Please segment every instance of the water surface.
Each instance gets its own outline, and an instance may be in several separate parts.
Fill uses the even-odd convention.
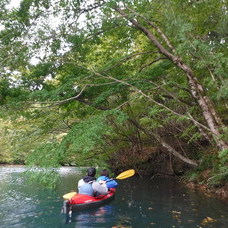
[[[76,184],[83,174],[80,169],[72,168],[62,168],[59,170],[60,176],[60,182],[55,190],[46,189],[36,183],[28,182],[27,178],[23,175],[25,168],[21,167],[0,167],[0,227],[24,227],[28,228],[63,227],[67,228],[74,227],[78,228],[95,227],[102,227],[106,228],[111,227],[159,227],[163,228],[174,227],[209,227],[228,228],[228,204],[217,199],[208,197],[197,191],[190,190],[173,178],[164,178],[160,177],[151,179],[143,179],[136,177],[118,181],[119,185],[115,200],[104,206],[97,208],[74,213],[71,219],[61,213],[62,202],[62,195],[76,188]]]

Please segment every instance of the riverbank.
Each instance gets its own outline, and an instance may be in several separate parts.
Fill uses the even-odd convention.
[[[27,166],[25,165],[21,164],[23,165],[17,164],[0,164],[0,167],[23,167]]]
[[[174,178],[176,177],[180,179],[180,183],[181,182],[190,189],[195,190],[202,192],[205,196],[215,198],[223,201],[227,203],[228,203],[228,182],[225,186],[217,187],[209,187],[209,186],[205,184],[201,184],[178,177],[180,176],[176,176],[170,175],[172,176],[166,175],[155,175],[150,178],[151,179],[153,179],[154,176],[166,176],[170,178]],[[143,177],[142,175],[141,177]]]
[[[228,184],[227,184],[224,186],[216,188],[216,187],[211,188],[204,184],[199,184],[192,182],[185,182],[185,183],[188,188],[198,190],[204,193],[206,196],[210,197],[214,197],[226,202],[228,202]]]

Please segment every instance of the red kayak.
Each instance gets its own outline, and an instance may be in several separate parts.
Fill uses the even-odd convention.
[[[100,195],[96,197],[94,197],[86,195],[81,194],[77,194],[70,199],[65,202],[66,208],[67,206],[67,211],[73,211],[90,208],[99,206],[104,204],[114,199],[116,189],[112,188],[114,189],[110,189],[107,195]]]

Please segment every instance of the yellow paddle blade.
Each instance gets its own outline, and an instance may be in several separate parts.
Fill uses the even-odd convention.
[[[64,195],[63,194],[63,198],[64,200],[68,200],[73,197],[73,196],[77,194],[77,192],[71,192],[69,193],[68,193]]]
[[[134,169],[130,169],[130,170],[125,171],[119,174],[116,178],[117,179],[123,179],[128,178],[134,175],[135,174],[135,170]]]

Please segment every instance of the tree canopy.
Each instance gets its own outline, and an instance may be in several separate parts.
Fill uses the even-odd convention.
[[[227,100],[228,96],[227,77],[228,60],[227,51],[227,0],[163,0],[120,1],[106,0],[89,1],[57,0],[22,0],[18,8],[7,8],[9,1],[1,1],[0,32],[0,94],[1,116],[5,130],[2,134],[11,134],[15,141],[14,156],[23,153],[28,154],[26,162],[35,165],[54,166],[58,164],[71,163],[79,165],[104,164],[108,161],[113,167],[136,166],[153,158],[153,148],[157,147],[159,152],[172,160],[177,160],[199,169],[214,168],[209,178],[219,175],[220,179],[227,178],[226,159],[228,147],[227,141]],[[7,150],[13,150],[6,145]]]

